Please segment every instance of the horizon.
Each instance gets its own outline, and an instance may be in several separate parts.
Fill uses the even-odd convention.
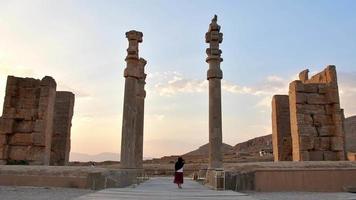
[[[355,55],[356,49],[356,1],[271,1],[267,2],[255,1],[164,1],[156,0],[148,2],[136,1],[106,1],[102,3],[95,1],[72,1],[51,2],[36,0],[30,2],[14,1],[0,1],[0,8],[0,81],[0,102],[2,106],[7,75],[42,79],[47,74],[57,81],[57,89],[70,91],[76,94],[71,134],[71,152],[94,155],[106,152],[120,153],[124,82],[123,71],[126,66],[125,59],[128,43],[124,32],[134,29],[143,32],[143,42],[139,45],[140,56],[147,60],[146,71],[147,75],[146,86],[147,95],[145,104],[144,147],[144,157],[161,157],[167,155],[181,155],[208,143],[208,93],[206,75],[207,68],[205,49],[209,46],[205,42],[205,33],[214,14],[218,14],[218,23],[224,36],[221,46],[223,62],[220,64],[224,75],[222,82],[222,106],[223,142],[232,146],[256,137],[271,134],[271,102],[273,94],[288,94],[288,83],[296,79],[299,72],[308,68],[311,76],[320,71],[330,64],[336,65],[340,94],[341,107],[345,109],[346,118],[356,114],[356,59]]]

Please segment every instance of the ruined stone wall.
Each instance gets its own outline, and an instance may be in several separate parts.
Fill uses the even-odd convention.
[[[51,149],[51,154],[50,165],[67,165],[69,160],[70,146],[71,142],[70,140],[73,111],[75,98],[74,94],[70,92],[58,91],[60,92],[56,92],[55,106],[54,111],[54,120],[52,140]]]
[[[345,119],[344,123],[345,131],[345,147],[347,152],[352,152],[356,153],[356,116],[352,116]]]
[[[289,103],[289,99],[288,95],[274,95],[272,101],[272,131],[273,149],[274,161],[292,161],[292,140],[291,135],[290,118]]]
[[[289,90],[290,116],[293,154],[293,160],[297,161],[320,160],[345,160],[344,141],[343,118],[343,113],[340,107],[338,89],[335,66],[329,66],[323,71],[308,79],[307,72],[303,71],[301,80],[294,81],[290,83]]]
[[[3,164],[16,161],[26,161],[30,164],[38,164],[49,165],[50,159],[50,150],[53,126],[53,121],[54,105],[56,93],[56,83],[53,78],[46,76],[41,80],[30,78],[20,78],[12,76],[9,76],[7,80],[6,92],[4,101],[3,114],[0,120],[0,163]]]

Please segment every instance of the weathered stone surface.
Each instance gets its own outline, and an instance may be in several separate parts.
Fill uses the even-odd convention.
[[[32,145],[32,135],[28,133],[16,133],[12,135],[11,136],[9,140],[9,144],[12,145],[25,146]]]
[[[142,41],[143,33],[133,30],[126,33],[126,36],[129,42],[129,46],[127,50],[127,56],[125,60],[127,65],[124,71],[125,83],[124,99],[123,118],[122,128],[121,147],[121,167],[129,169],[142,168],[143,150],[143,131],[144,99],[145,95],[144,86],[144,80],[145,76],[144,69],[146,62],[143,58],[139,59],[139,45]]]
[[[308,79],[308,70],[304,70],[299,74],[300,80],[291,82],[289,86],[289,99],[290,121],[292,141],[293,160],[297,161],[310,160],[345,160],[344,121],[343,111],[340,107],[339,96],[335,66],[329,66],[324,70]]]
[[[69,161],[70,145],[70,141],[71,129],[74,105],[75,97],[73,93],[69,92],[63,92],[61,91],[56,93],[55,107],[54,112],[54,119],[53,132],[51,144],[51,162],[50,160],[51,165],[67,165]]]
[[[14,126],[14,121],[15,120],[11,119],[0,118],[0,134],[8,134],[13,132]]]
[[[209,29],[205,36],[206,43],[209,43],[209,48],[206,49],[207,56],[206,61],[209,65],[209,68],[207,72],[207,79],[209,82],[209,170],[217,169],[221,169],[223,166],[223,158],[221,149],[222,143],[222,129],[221,106],[221,79],[224,77],[220,68],[220,63],[224,60],[220,57],[222,52],[219,48],[219,44],[223,41],[223,35],[220,31],[220,27],[217,23],[217,16],[215,15],[210,24]]]
[[[290,124],[289,100],[288,95],[274,95],[272,101],[272,130],[273,152],[275,161],[288,161],[292,160],[292,142]]]
[[[345,147],[347,152],[352,152],[356,153],[356,116],[352,116],[345,119],[344,128],[345,126]]]
[[[22,78],[11,76],[9,76],[7,82],[3,113],[2,117],[0,119],[0,149],[6,149],[6,153],[2,153],[0,158],[4,164],[9,161],[17,161],[22,160],[27,161],[31,164],[49,165],[51,149],[52,131],[53,133],[54,106],[56,95],[56,82],[52,77],[46,76],[42,80],[30,78]],[[58,122],[59,126],[61,126],[62,122]]]

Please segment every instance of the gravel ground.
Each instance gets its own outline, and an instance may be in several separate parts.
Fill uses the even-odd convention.
[[[79,189],[63,188],[58,188],[36,187],[22,187],[4,186],[0,186],[0,200],[68,200],[93,192],[92,190]]]
[[[269,193],[263,192],[248,192],[248,194],[252,197],[256,199],[263,200],[356,200],[356,194],[354,193],[342,193],[344,192],[338,193],[328,193],[308,192],[273,192]]]

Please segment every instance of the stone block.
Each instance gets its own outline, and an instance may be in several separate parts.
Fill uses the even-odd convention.
[[[307,125],[299,125],[298,128],[298,134],[301,136],[314,137],[318,136],[317,128],[313,127],[315,126]]]
[[[321,94],[326,94],[328,89],[327,84],[320,84],[319,86],[318,93]]]
[[[4,98],[4,102],[3,106],[4,110],[8,108],[12,108],[16,106],[16,102],[17,98],[13,96],[10,96],[10,95],[6,93],[6,96]]]
[[[318,127],[316,128],[319,136],[321,137],[325,137],[334,136],[335,126],[330,125],[326,125],[324,126]]]
[[[8,157],[8,148],[9,150],[8,145],[0,145],[0,160],[6,160]]]
[[[29,149],[27,155],[27,159],[31,161],[40,161],[44,160],[44,159],[46,155],[45,148],[41,147],[33,146],[30,148]]]
[[[16,133],[12,135],[11,135],[9,140],[9,144],[11,145],[22,146],[27,146],[32,145],[32,135],[28,133]]]
[[[324,151],[324,160],[329,161],[337,161],[338,159],[338,157],[337,152],[329,151]]]
[[[7,119],[11,119],[15,118],[16,112],[16,108],[12,107],[4,107],[2,118]]]
[[[344,151],[344,139],[341,137],[332,137],[330,138],[331,150],[334,151]]]
[[[308,84],[304,84],[304,92],[307,93],[317,93],[319,88],[319,84],[315,84],[312,83]]]
[[[44,120],[39,120],[41,119],[37,120],[34,122],[34,130],[33,128],[34,132],[42,132],[43,131],[45,126],[44,125]]]
[[[38,80],[31,78],[18,78],[18,84],[17,84],[19,88],[31,88],[35,87],[39,84],[39,80]]]
[[[335,152],[337,153],[337,157],[338,161],[342,161],[347,160],[347,154],[346,156],[345,151],[337,151],[339,152]]]
[[[333,120],[332,115],[320,114],[317,114],[313,115],[313,120],[314,124],[327,125],[331,125],[333,124]]]
[[[45,76],[40,82],[40,86],[50,87],[56,89],[56,82],[53,78],[49,76]]]
[[[309,137],[311,136],[300,136],[299,141],[300,139],[299,143],[300,147],[299,148],[300,151],[305,151],[310,150],[314,148],[314,138],[313,136]]]
[[[295,98],[297,99],[295,100],[297,104],[303,104],[307,103],[307,97],[306,93],[303,93],[297,92]]]
[[[327,96],[316,93],[309,93],[306,95],[307,103],[310,104],[314,104],[319,105],[328,104],[328,100],[327,102],[326,97]]]
[[[310,151],[309,154],[310,161],[323,161],[324,159],[324,152],[322,151]]]
[[[299,155],[300,153],[300,160],[298,161],[310,161],[310,155],[308,151],[300,151]]]
[[[9,154],[8,158],[11,160],[27,160],[27,153],[30,147],[28,146],[11,146],[11,148],[9,148]]]
[[[45,135],[41,132],[34,132],[33,134],[32,132],[32,137],[33,145],[38,146],[45,146],[46,144]]]
[[[329,150],[330,148],[330,137],[316,137],[318,138],[314,138],[314,149],[317,150]]]
[[[298,92],[304,92],[304,85],[301,81],[297,80],[292,82],[289,84],[289,91],[291,92],[295,92],[293,93]]]
[[[36,98],[36,94],[37,88],[35,85],[34,87],[26,88],[28,87],[24,88],[18,88],[18,96],[22,97],[21,98],[21,100],[29,99],[31,100],[35,100]]]
[[[5,134],[0,134],[0,146],[5,145],[3,144],[7,144],[7,140],[8,136]]]
[[[326,113],[325,108],[323,105],[317,105],[301,104],[297,104],[296,107],[297,108],[296,112],[302,114],[324,114]]]
[[[326,98],[328,103],[331,104],[336,104],[334,103],[338,104],[339,102],[339,97],[338,88],[328,88],[326,94]]]
[[[20,121],[15,121],[14,132],[25,133],[31,133],[33,130],[33,126],[34,128],[33,122],[28,120],[18,120]]]
[[[16,112],[14,118],[20,120],[32,120],[34,115],[33,110],[31,109],[27,109],[20,108],[16,109]]]
[[[7,79],[7,86],[16,86],[18,82],[18,78],[13,76],[8,76]]]
[[[8,134],[13,132],[14,122],[14,121],[15,120],[11,119],[0,118],[0,134]]]

